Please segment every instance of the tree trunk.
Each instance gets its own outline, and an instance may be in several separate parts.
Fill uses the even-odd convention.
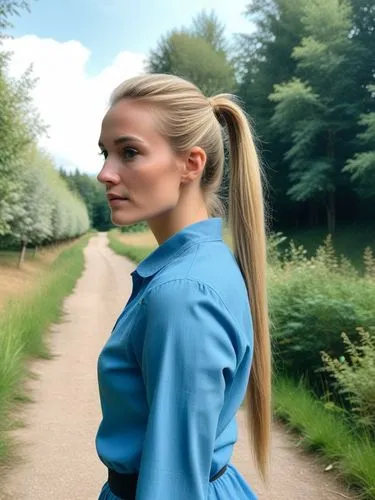
[[[327,219],[328,229],[329,233],[333,235],[335,233],[336,225],[336,204],[335,191],[333,190],[328,192],[327,201]],[[335,155],[335,133],[331,128],[328,132],[328,139],[327,150],[328,156],[331,162],[332,168],[334,167]]]
[[[26,241],[22,241],[22,248],[21,250],[19,259],[18,264],[18,268],[21,268],[22,264],[24,261],[26,251],[27,243]]]
[[[318,207],[315,201],[314,200],[310,200],[309,207],[309,218],[310,226],[317,226],[319,221],[319,218]]]
[[[327,220],[328,230],[330,234],[334,234],[335,233],[336,225],[336,210],[335,195],[335,191],[334,193],[333,191],[328,193],[327,206],[326,204],[327,210]]]

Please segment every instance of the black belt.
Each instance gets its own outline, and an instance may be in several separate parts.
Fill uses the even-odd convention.
[[[136,492],[138,477],[138,473],[130,474],[122,474],[108,468],[108,482],[111,492],[118,497],[123,500],[135,500],[136,496]],[[226,464],[222,469],[209,480],[212,482],[216,480],[223,475],[227,468]]]

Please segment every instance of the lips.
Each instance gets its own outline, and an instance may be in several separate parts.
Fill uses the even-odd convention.
[[[129,199],[129,198],[122,196],[121,196],[117,194],[107,194],[107,199],[110,201],[118,200],[122,200],[125,201]]]

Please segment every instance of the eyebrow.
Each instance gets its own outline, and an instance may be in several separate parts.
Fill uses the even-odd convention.
[[[143,144],[143,142],[141,139],[134,136],[120,136],[113,141],[114,145],[118,146],[116,145],[122,144],[128,142],[137,142]],[[100,148],[104,148],[104,147],[103,143],[99,140],[98,144]]]

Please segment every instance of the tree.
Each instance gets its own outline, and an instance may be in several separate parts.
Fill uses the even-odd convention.
[[[42,172],[37,165],[31,165],[25,167],[22,179],[22,189],[15,204],[15,212],[17,216],[13,219],[11,227],[12,231],[12,238],[21,244],[21,250],[19,262],[19,268],[23,262],[27,245],[32,244],[38,246],[52,237],[52,223],[51,219],[53,199],[43,178]]]
[[[12,27],[12,23],[9,20],[9,18],[15,15],[20,15],[21,10],[25,10],[30,11],[30,2],[27,0],[0,0],[0,38],[2,37],[5,29]]]
[[[35,83],[31,75],[31,68],[17,81],[11,80],[6,73],[8,56],[0,60],[0,177],[0,236],[6,234],[10,231],[10,224],[12,220],[12,208],[14,204],[14,198],[21,189],[21,180],[22,170],[19,165],[23,160],[23,155],[26,150],[45,130],[40,118],[32,103],[31,91]]]
[[[304,34],[304,30],[301,20],[304,7],[307,0],[297,0],[293,2],[286,0],[254,0],[247,6],[246,16],[255,28],[251,33],[244,33],[236,36],[235,45],[236,55],[234,60],[239,81],[238,93],[244,105],[253,122],[263,163],[267,165],[267,176],[271,188],[269,192],[270,200],[274,209],[274,219],[279,223],[283,220],[297,220],[297,215],[289,197],[286,193],[289,188],[288,171],[289,165],[283,158],[290,142],[290,135],[286,130],[281,138],[270,124],[274,111],[274,104],[268,99],[273,90],[274,85],[290,80],[295,74],[297,63],[292,57],[294,47],[300,44]]]
[[[95,228],[99,230],[107,230],[113,227],[110,216],[110,212],[105,194],[105,188],[97,181],[96,177],[77,171],[68,173],[62,168],[60,168],[59,172],[71,191],[81,198],[87,208],[91,224]]]
[[[59,176],[49,155],[38,149],[34,143],[28,147],[23,156],[20,166],[22,173],[20,180],[20,189],[13,198],[13,216],[10,222],[10,231],[12,240],[21,247],[19,266],[23,262],[26,249],[28,245],[37,247],[44,243],[72,238],[81,235],[89,229],[89,221],[86,207],[74,194],[70,192],[66,184]]]
[[[196,37],[206,40],[217,53],[221,53],[226,56],[228,48],[227,42],[224,34],[225,30],[225,26],[220,22],[214,10],[207,12],[203,10],[193,19],[190,34]]]
[[[156,49],[150,52],[147,65],[147,70],[152,73],[164,73],[178,75],[191,81],[198,86],[207,96],[222,92],[231,92],[235,87],[234,69],[225,52],[225,44],[223,36],[223,28],[218,22],[213,13],[209,14],[203,12],[193,22],[193,27],[188,30],[175,30],[160,40]]]
[[[346,94],[350,91],[353,84],[352,73],[348,55],[351,49],[349,34],[351,29],[351,7],[346,1],[330,0],[316,0],[306,4],[302,20],[306,34],[299,46],[295,47],[292,55],[297,62],[296,73],[300,76],[286,83],[275,85],[274,92],[269,99],[276,104],[271,124],[283,135],[287,129],[292,143],[284,158],[289,162],[291,186],[288,193],[294,201],[316,200],[324,202],[326,208],[328,228],[330,232],[335,232],[336,204],[335,196],[337,188],[345,179],[342,173],[342,166],[348,151],[343,140],[352,128],[358,109],[355,104],[346,101]]]
[[[344,171],[350,173],[352,181],[357,182],[359,185],[361,193],[366,196],[375,196],[375,111],[361,115],[359,123],[360,126],[364,127],[364,131],[358,134],[359,144],[366,150],[355,154],[353,158],[350,159],[344,169]],[[369,86],[369,90],[374,100],[375,100],[375,85]]]

